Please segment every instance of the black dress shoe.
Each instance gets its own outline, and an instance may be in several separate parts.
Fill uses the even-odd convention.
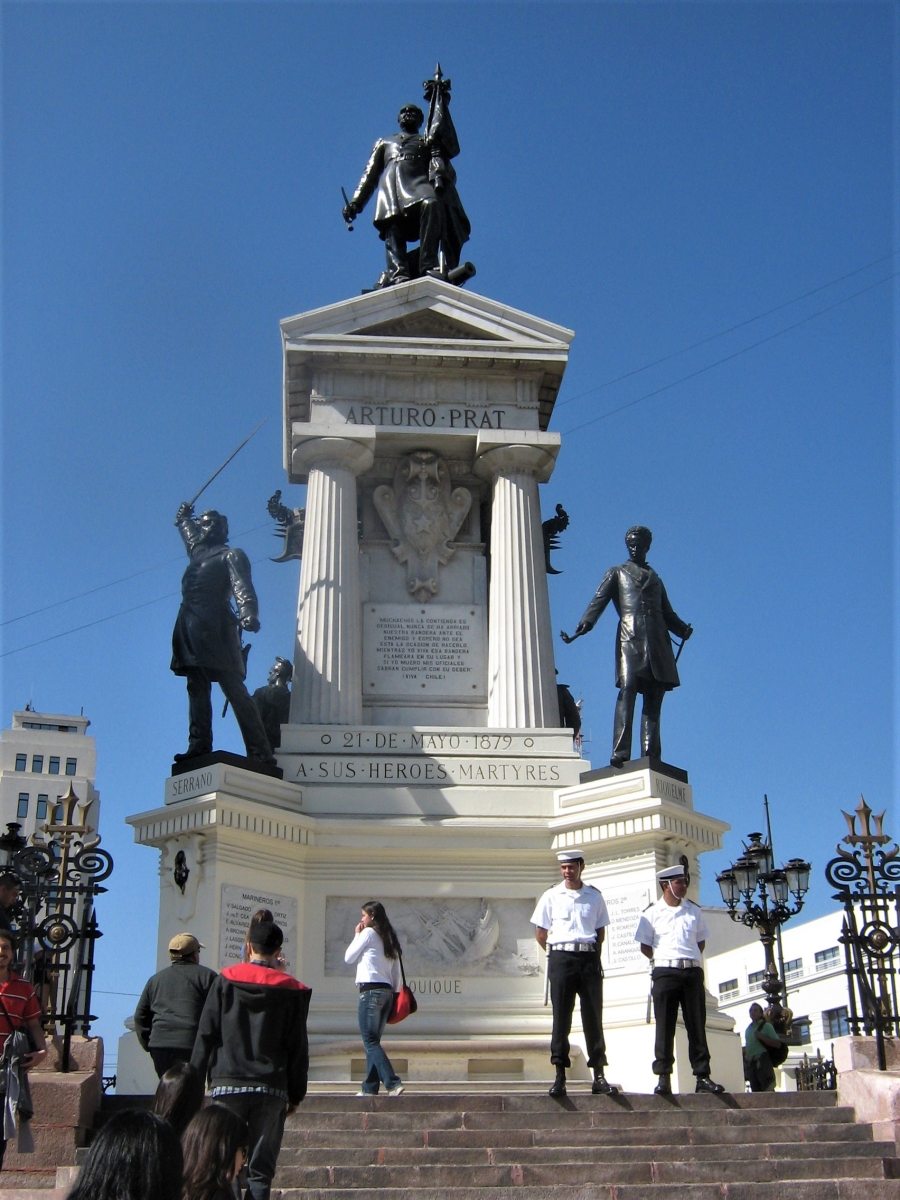
[[[173,762],[180,762],[189,760],[194,758],[208,755],[212,753],[212,747],[207,748],[190,745],[187,751],[183,753],[176,753],[173,757]]]
[[[702,1076],[697,1078],[695,1093],[703,1093],[719,1095],[725,1092],[725,1087],[714,1081],[708,1076]]]
[[[602,1072],[595,1072],[592,1088],[592,1094],[605,1094],[610,1095],[618,1093],[619,1089],[608,1082]]]
[[[671,1080],[670,1075],[664,1074],[659,1076],[659,1081],[654,1090],[654,1094],[664,1096],[672,1096]]]
[[[566,1095],[566,1082],[565,1069],[557,1070],[556,1077],[553,1084],[550,1088],[548,1093],[551,1097],[558,1098]]]

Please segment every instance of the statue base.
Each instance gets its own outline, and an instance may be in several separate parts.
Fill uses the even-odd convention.
[[[197,756],[173,762],[171,770],[171,776],[188,774],[214,765],[221,764],[236,767],[277,779],[283,779],[283,770],[279,767],[270,765],[257,760],[225,751],[214,751],[208,754]]]
[[[610,766],[593,770],[581,774],[580,779],[581,784],[609,778],[618,778],[635,772],[649,769],[657,773],[687,784],[688,780],[688,772],[649,755],[636,759],[628,760],[618,766]]]

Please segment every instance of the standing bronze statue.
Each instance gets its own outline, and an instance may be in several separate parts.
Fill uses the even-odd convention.
[[[641,525],[627,530],[625,539],[630,561],[608,570],[572,636],[561,633],[566,644],[591,631],[610,601],[619,615],[616,645],[616,684],[619,689],[615,712],[611,765],[618,767],[631,758],[633,717],[637,693],[642,693],[641,746],[643,755],[659,759],[661,755],[660,714],[665,693],[680,685],[670,631],[686,642],[694,630],[673,611],[661,579],[645,560],[652,541],[651,531]]]
[[[449,109],[451,81],[443,78],[439,63],[434,78],[422,84],[430,104],[425,136],[419,134],[426,116],[416,104],[405,105],[398,114],[399,132],[377,140],[359,184],[342,211],[348,227],[363,210],[373,193],[377,193],[373,223],[385,243],[386,268],[375,287],[389,286],[428,274],[461,282],[475,273],[470,263],[459,269],[462,245],[470,238],[471,226],[456,190],[456,173],[450,160],[459,154],[460,147]],[[407,243],[419,241],[418,250],[409,251]]]
[[[173,634],[172,672],[186,678],[189,703],[189,746],[185,754],[175,754],[176,762],[209,754],[213,749],[211,683],[217,682],[235,712],[249,758],[274,766],[275,760],[260,715],[245,686],[246,664],[239,630],[255,632],[260,628],[257,597],[252,583],[249,560],[241,549],[228,547],[228,519],[213,509],[195,518],[192,503],[181,504],[175,521],[191,560],[182,578],[182,600]]]

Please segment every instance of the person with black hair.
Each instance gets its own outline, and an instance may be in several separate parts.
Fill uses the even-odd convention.
[[[188,1125],[203,1105],[205,1091],[204,1082],[198,1071],[187,1062],[177,1062],[162,1075],[154,1097],[152,1111],[168,1122],[179,1136],[183,1135]]]
[[[91,1145],[83,1166],[67,1200],[182,1200],[182,1176],[183,1160],[181,1142],[172,1127],[158,1115],[144,1110],[128,1110],[117,1114],[104,1124]]]
[[[275,922],[263,920],[252,926],[249,936],[251,947],[250,961],[225,968],[212,985],[202,1014],[191,1061],[204,1078],[209,1078],[212,1098],[245,1120],[249,1128],[248,1193],[249,1200],[268,1200],[282,1140],[285,1118],[306,1096],[309,1054],[306,1024],[312,990],[279,968],[278,960],[283,944],[283,932]]]
[[[183,1137],[184,1167],[183,1200],[235,1200],[235,1183],[247,1157],[248,1129],[246,1122],[230,1109],[223,1105],[214,1103],[205,1107],[193,1118]]]
[[[382,904],[376,901],[370,901],[362,906],[360,922],[355,926],[355,936],[345,953],[345,963],[357,963],[356,982],[359,989],[358,1022],[365,1051],[367,1072],[357,1096],[377,1095],[381,1081],[389,1096],[399,1096],[405,1089],[381,1045],[381,1039],[393,1005],[394,995],[401,990],[400,951],[399,941]]]

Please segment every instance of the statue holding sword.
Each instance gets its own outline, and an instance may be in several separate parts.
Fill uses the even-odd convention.
[[[209,754],[213,749],[211,686],[216,681],[234,710],[249,758],[274,766],[275,760],[260,715],[245,686],[246,658],[241,642],[241,630],[259,631],[258,599],[252,583],[249,559],[242,550],[228,546],[228,519],[213,509],[194,516],[194,503],[211,480],[189,501],[181,504],[174,519],[190,559],[182,579],[182,599],[173,633],[171,671],[186,678],[189,703],[189,744],[186,753],[175,755],[176,763]]]
[[[677,654],[694,630],[673,611],[661,579],[645,559],[653,537],[645,526],[635,526],[627,531],[625,538],[630,560],[607,572],[572,636],[560,634],[567,644],[590,631],[611,601],[619,616],[616,644],[616,684],[619,689],[615,712],[611,765],[618,768],[631,758],[633,717],[637,693],[642,693],[641,746],[643,756],[661,758],[660,715],[664,694],[680,685],[670,632],[682,639]]]

